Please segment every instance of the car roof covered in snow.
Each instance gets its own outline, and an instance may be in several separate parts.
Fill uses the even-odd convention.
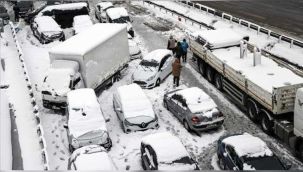
[[[149,145],[155,150],[157,157],[158,162],[161,162],[170,163],[176,160],[178,160],[184,157],[189,157],[189,155],[184,146],[179,139],[179,138],[173,135],[169,132],[160,132],[162,133],[157,133],[151,134],[142,138],[142,143]]]
[[[89,15],[78,15],[80,16],[75,16],[73,19],[73,26],[76,34],[77,34],[83,31],[92,26],[93,26],[93,23]]]
[[[207,94],[201,89],[197,87],[190,87],[192,88],[188,88],[180,90],[175,92],[175,94],[182,96],[185,100],[188,107],[191,111],[192,113],[203,112],[204,112],[217,107],[217,106],[210,96]]]
[[[159,63],[160,63],[164,56],[169,55],[167,54],[171,54],[172,56],[172,51],[167,49],[159,49],[152,51],[149,53],[144,57],[143,56],[143,60],[152,61],[154,60],[155,61]]]
[[[38,16],[44,15],[42,14],[47,11],[58,10],[76,10],[84,8],[87,8],[88,6],[88,4],[84,2],[79,2],[77,3],[70,3],[64,4],[50,5],[46,6],[41,12],[39,12]]]
[[[232,29],[226,28],[222,29],[212,30],[205,30],[197,32],[197,35],[209,44],[210,44],[212,49],[226,47],[230,46],[239,45],[241,40],[243,39],[243,36],[235,32]]]
[[[111,8],[106,11],[108,16],[112,19],[112,20],[117,19],[121,17],[125,17],[129,16],[127,10],[123,7],[114,7],[116,8]]]
[[[96,5],[99,6],[103,9],[103,10],[109,8],[109,7],[113,7],[113,3],[111,2],[101,2]]]
[[[117,170],[112,160],[109,156],[107,152],[102,146],[96,145],[88,145],[75,150],[71,156],[70,160],[74,161],[77,170],[107,170],[111,171],[113,170]]]
[[[100,130],[107,131],[105,121],[98,102],[97,99],[96,95],[93,89],[87,88],[82,88],[80,89],[74,90],[67,93],[67,99],[69,115],[69,119],[68,124],[70,133],[75,137],[78,137],[88,132],[92,131],[96,131]]]
[[[112,37],[118,33],[125,30],[126,33],[126,24],[113,24],[105,23],[107,24],[101,23],[97,23],[90,27],[86,30],[70,38],[54,47],[49,51],[50,53],[59,54],[75,55],[79,55],[83,56],[84,55],[92,49],[96,47],[102,43],[105,42]]]
[[[38,24],[38,30],[41,32],[62,32],[62,30],[53,18],[48,16],[39,16],[41,17],[37,17],[33,20]]]
[[[117,89],[122,105],[122,106],[124,113],[125,118],[131,118],[140,116],[145,115],[143,116],[148,116],[154,118],[155,118],[155,114],[153,110],[153,107],[150,101],[147,97],[145,93],[143,91],[141,87],[136,84],[132,84],[128,85],[121,86]]]
[[[231,136],[226,138],[222,140],[222,142],[233,147],[236,152],[238,156],[243,157],[255,157],[272,156],[273,154],[264,141],[263,141],[259,138],[251,135],[247,133],[243,133],[245,134]]]

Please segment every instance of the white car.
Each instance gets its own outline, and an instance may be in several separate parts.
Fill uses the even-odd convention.
[[[93,23],[89,15],[78,15],[80,16],[75,16],[73,19],[73,24],[74,34],[77,34],[83,31],[92,26],[93,26]]]
[[[116,8],[111,8],[106,11],[106,22],[111,23],[117,23],[126,24],[127,26],[127,30],[129,34],[133,37],[134,37],[134,31],[131,22],[133,21],[131,21],[127,11],[124,7],[114,7]]]
[[[70,152],[73,152],[73,150],[87,145],[100,145],[106,148],[106,149],[110,149],[112,145],[111,139],[110,138],[106,127],[106,123],[101,110],[99,103],[95,94],[94,90],[89,88],[83,88],[68,92],[67,97],[67,127],[66,125],[67,130],[69,145]]]
[[[135,42],[131,36],[131,35],[128,34],[128,38],[129,50],[131,59],[135,59],[142,58],[142,53],[136,42]]]
[[[159,49],[151,52],[142,59],[142,60],[136,69],[132,76],[132,80],[133,82],[138,84],[139,85],[143,88],[152,88],[156,86],[159,86],[162,81],[172,72],[172,68],[173,56],[172,51],[165,49]]]
[[[163,170],[172,171],[181,170],[185,171],[190,170],[200,170],[196,162],[191,158],[183,145],[179,139],[175,136],[168,132],[164,132],[162,133],[156,133],[143,137],[141,144],[141,156],[142,166],[144,170]]]
[[[113,106],[116,113],[121,123],[122,128],[125,133],[128,133],[132,131],[137,131],[150,129],[154,129],[159,127],[157,115],[155,113],[152,104],[143,91],[137,84],[129,84],[131,85],[126,85],[119,87],[114,95],[113,100]]]
[[[110,157],[107,152],[102,146],[96,145],[89,145],[80,148],[74,151],[70,157],[68,163],[68,170],[102,170],[113,171],[117,170],[117,168]]]
[[[106,10],[114,7],[112,3],[113,2],[103,2],[96,4],[95,11],[95,15],[98,20],[103,23],[106,22],[106,18],[107,18],[106,14]]]

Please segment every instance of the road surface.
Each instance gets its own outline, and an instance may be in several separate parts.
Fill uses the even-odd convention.
[[[233,15],[240,18],[246,19],[250,21],[269,28],[276,31],[282,32],[286,32],[288,35],[296,37],[303,40],[303,0],[249,0],[245,1],[199,1],[198,3],[220,10]]]

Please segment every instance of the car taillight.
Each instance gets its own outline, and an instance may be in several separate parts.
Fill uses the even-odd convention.
[[[200,122],[199,118],[195,116],[194,115],[191,119],[194,124],[196,124]]]

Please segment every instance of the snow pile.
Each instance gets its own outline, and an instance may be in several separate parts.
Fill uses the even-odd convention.
[[[93,89],[86,88],[84,89],[80,89],[74,90],[68,93],[67,95],[69,115],[69,119],[68,124],[70,132],[76,138],[88,132],[92,131],[96,131],[100,130],[107,131],[105,121],[98,102],[94,91],[93,90]]]
[[[113,20],[118,19],[122,17],[128,17],[128,13],[126,9],[123,7],[114,7],[116,8],[111,8],[106,11],[108,16]]]
[[[193,87],[185,89],[176,92],[176,94],[182,96],[185,100],[188,107],[191,111],[193,113],[204,112],[217,107],[217,106],[210,96],[205,93],[204,91],[197,87]]]
[[[243,170],[248,170],[249,171],[256,170],[253,166],[246,163],[243,163]]]
[[[159,63],[160,63],[164,56],[169,55],[167,54],[172,54],[172,51],[167,49],[159,49],[155,50],[149,53],[144,57],[143,58],[144,60],[149,61],[155,61]]]
[[[243,38],[244,37],[236,33],[231,29],[219,29],[217,30],[209,30],[197,32],[197,35],[205,41],[210,45],[211,49],[213,49],[231,46],[238,45],[240,44],[240,42]]]
[[[79,2],[81,3],[69,3],[65,4],[51,5],[45,7],[37,16],[41,16],[46,12],[51,12],[53,10],[76,10],[84,8],[87,8],[87,3],[83,2]]]
[[[89,15],[78,15],[80,16],[75,16],[73,20],[74,20],[73,26],[75,31],[75,34],[77,34],[85,30],[93,25],[93,23]]]
[[[122,24],[103,24],[99,23],[101,24],[96,24],[89,28],[84,32],[82,32],[72,37],[52,48],[51,47],[50,53],[56,54],[77,55],[84,55],[92,49],[96,47],[102,43],[105,42],[112,37],[123,30],[127,31],[126,30],[126,25]]]
[[[149,145],[155,150],[159,164],[162,163],[171,163],[176,160],[178,160],[184,157],[189,157],[188,153],[178,137],[175,136],[168,132],[163,132],[161,133],[157,133],[151,134],[142,138],[142,142],[147,145]]]
[[[39,32],[62,32],[62,30],[59,26],[54,19],[48,16],[39,16],[41,17],[37,17],[33,20],[37,23]]]
[[[277,63],[267,57],[261,56],[261,64],[253,67],[253,53],[248,53],[247,57],[240,59],[240,47],[230,47],[232,48],[214,50],[212,53],[223,62],[247,78],[252,82],[270,93],[272,93],[273,88],[276,88],[291,85],[299,84],[303,83],[303,78],[295,74],[291,71],[278,65]]]
[[[116,168],[111,159],[104,148],[102,146],[92,145],[88,145],[75,150],[72,155],[70,159],[75,161],[75,165],[78,171],[79,170],[110,170],[108,171],[116,170]]]
[[[150,117],[154,119],[155,115],[152,104],[143,91],[141,87],[140,87],[136,84],[132,84],[128,85],[122,86],[117,89],[119,96],[121,99],[122,106],[125,118],[132,118],[140,116],[145,116]]]
[[[245,134],[239,135],[231,136],[224,139],[222,142],[233,147],[236,152],[238,156],[243,157],[256,157],[271,156],[274,154],[273,153],[268,147],[264,141],[257,137],[255,137],[247,133],[243,133]]]

